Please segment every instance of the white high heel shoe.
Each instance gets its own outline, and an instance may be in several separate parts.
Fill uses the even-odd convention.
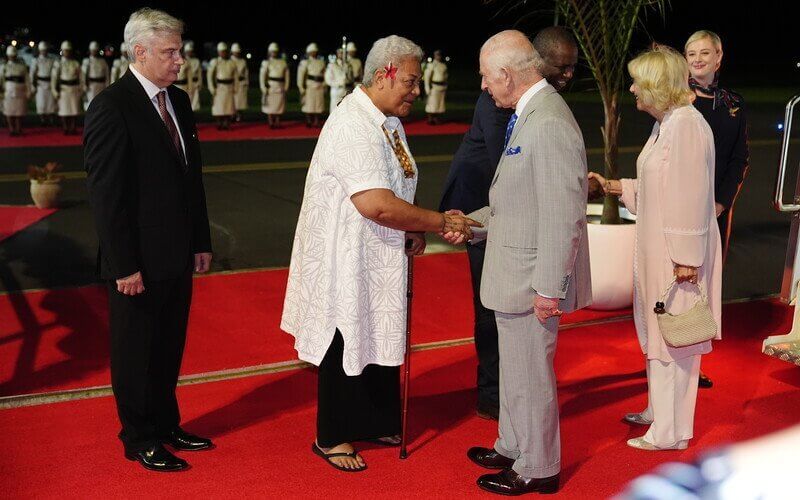
[[[672,446],[662,447],[657,446],[645,440],[643,436],[638,438],[634,438],[627,441],[627,445],[631,447],[643,450],[650,451],[677,450],[684,450],[688,448],[688,440],[679,441]]]

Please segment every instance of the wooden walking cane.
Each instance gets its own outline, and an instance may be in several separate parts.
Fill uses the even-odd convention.
[[[413,256],[408,255],[408,262],[407,285],[407,306],[406,329],[406,344],[404,366],[403,400],[402,405],[402,424],[400,454],[400,459],[407,459],[407,429],[409,388],[410,380],[411,342],[411,316],[413,277]],[[407,240],[406,246],[409,247],[411,240]]]

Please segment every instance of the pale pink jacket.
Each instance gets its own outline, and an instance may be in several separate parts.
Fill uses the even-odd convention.
[[[629,210],[637,215],[634,263],[634,316],[639,342],[648,359],[656,359],[667,362],[712,351],[710,341],[682,348],[671,348],[665,344],[659,331],[654,306],[673,277],[673,267],[675,263],[699,268],[699,281],[706,289],[710,306],[717,324],[719,340],[721,321],[721,279],[722,263],[720,238],[715,215],[714,192],[715,157],[713,133],[701,114],[691,104],[668,111],[660,125],[656,123],[650,136],[637,160],[637,179],[622,179],[622,201]],[[684,312],[694,305],[698,297],[696,286],[685,283],[676,286],[665,302],[667,311],[674,313]]]

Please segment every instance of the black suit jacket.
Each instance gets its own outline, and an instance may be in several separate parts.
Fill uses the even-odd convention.
[[[471,126],[454,156],[445,184],[439,210],[459,209],[468,214],[489,204],[488,195],[490,186],[503,151],[506,129],[513,110],[498,108],[489,94],[485,90],[480,96],[476,104]]]
[[[141,271],[147,280],[162,280],[177,277],[191,265],[194,253],[211,252],[210,234],[202,176],[200,150],[195,122],[188,94],[172,85],[167,89],[185,145],[187,164],[183,163],[174,147],[164,123],[136,77],[130,71],[94,98],[86,113],[84,132],[84,157],[89,195],[99,238],[98,264],[101,277],[105,279],[118,279]]]

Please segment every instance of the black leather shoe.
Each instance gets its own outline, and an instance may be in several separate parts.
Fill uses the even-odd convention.
[[[698,387],[701,388],[709,388],[713,387],[713,381],[707,376],[701,372],[699,376],[698,383]]]
[[[525,478],[519,475],[511,469],[506,469],[499,473],[483,475],[478,479],[477,483],[480,488],[493,493],[505,495],[514,496],[535,492],[543,494],[552,494],[557,492],[559,488],[559,474],[545,478]]]
[[[499,406],[492,404],[478,402],[476,409],[476,413],[478,417],[489,420],[499,420]]]
[[[177,457],[164,448],[162,444],[156,444],[147,449],[134,452],[125,452],[125,456],[129,461],[138,461],[145,469],[162,472],[173,472],[187,469],[189,466],[187,462]]]
[[[513,465],[514,460],[500,454],[493,449],[482,447],[473,447],[468,450],[467,455],[470,460],[480,466],[489,469],[504,469],[509,468]]]
[[[163,443],[168,445],[177,450],[184,451],[196,451],[208,449],[212,448],[212,441],[209,439],[190,434],[179,428],[176,428],[164,438]]]

